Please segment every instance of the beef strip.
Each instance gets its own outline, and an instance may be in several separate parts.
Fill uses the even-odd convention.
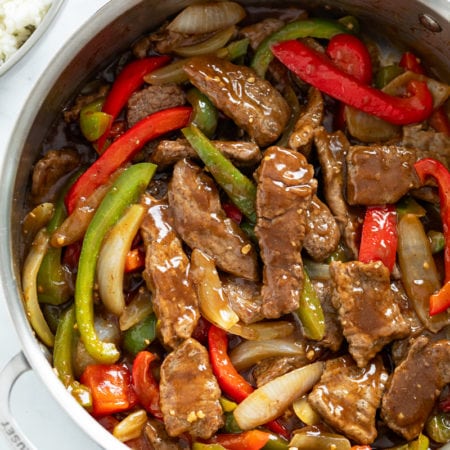
[[[231,307],[238,316],[241,321],[248,324],[262,320],[263,318],[261,311],[262,300],[261,297],[261,287],[259,283],[225,274],[221,276],[222,286]]]
[[[299,304],[299,296],[303,286],[303,267],[301,252],[306,230],[307,211],[317,188],[317,180],[313,179],[314,173],[313,168],[302,154],[289,149],[273,146],[266,150],[263,160],[255,173],[255,177],[257,181],[257,195],[256,199],[257,219],[255,233],[259,242],[261,258],[264,264],[263,273],[262,299],[263,303],[262,311],[265,318],[277,318],[298,308]]]
[[[347,155],[347,201],[352,205],[373,205],[395,203],[411,189],[419,187],[420,183],[413,166],[417,159],[416,150],[396,145],[375,145],[373,146],[352,146]]]
[[[146,248],[145,270],[143,276],[150,290],[153,294],[153,307],[160,323],[160,329],[164,344],[174,348],[185,339],[190,337],[196,325],[200,315],[195,289],[189,275],[190,263],[182,247],[182,243],[176,234],[172,225],[169,207],[164,200],[156,200],[147,194],[143,201],[148,210],[141,226],[141,232]]]
[[[325,347],[329,348],[333,351],[338,351],[343,341],[342,328],[339,321],[338,313],[331,300],[332,294],[331,280],[316,280],[310,279],[319,297],[324,315],[325,323],[325,334],[323,338],[319,343]]]
[[[422,430],[425,423],[433,408],[442,388],[450,382],[450,341],[444,340],[431,342],[427,337],[423,336],[416,339],[410,349],[406,358],[395,370],[389,381],[387,390],[383,397],[382,403],[381,416],[389,427],[409,441],[417,437]]]
[[[198,158],[196,151],[192,147],[186,139],[177,139],[175,140],[164,140],[160,141],[150,157],[150,161],[158,165],[158,168],[162,169],[173,165],[178,161],[184,158]],[[262,158],[262,154],[258,146],[254,142],[236,141],[225,141],[213,140],[212,142],[218,150],[231,160],[237,167],[252,167],[258,164]]]
[[[389,377],[379,356],[362,368],[357,366],[351,358],[348,355],[326,361],[324,371],[320,380],[315,386],[307,398],[309,402],[328,424],[351,439],[361,444],[371,444],[377,436],[376,421],[376,412],[380,404],[381,398]]]
[[[337,222],[326,204],[324,204],[315,194],[307,211],[306,229],[306,233],[303,244],[304,248],[313,259],[318,261],[322,261],[330,255],[338,246],[340,239],[340,231]]]
[[[32,175],[32,181],[31,192],[34,204],[39,204],[45,201],[50,201],[54,200],[54,196],[59,189],[55,189],[55,185],[60,187],[59,180],[66,175],[78,167],[81,161],[81,158],[77,151],[69,148],[65,148],[58,150],[50,150],[35,164]]]
[[[224,424],[222,408],[220,402],[221,391],[211,367],[208,352],[196,339],[189,338],[165,358],[161,366],[160,395],[160,403],[166,429],[168,433],[172,437],[187,433],[194,438],[209,439]]]
[[[349,351],[357,363],[359,367],[365,367],[370,360],[387,344],[394,340],[404,338],[409,332],[409,326],[402,316],[391,289],[389,269],[380,262],[375,262],[366,264],[358,261],[345,262],[335,261],[330,264],[330,273],[333,284],[332,303],[338,311],[344,335],[349,345]]]
[[[243,128],[256,143],[261,146],[267,146],[276,140],[282,133],[290,117],[290,108],[280,93],[267,81],[259,77],[253,69],[245,66],[236,65],[228,61],[212,56],[200,56],[189,59],[183,68],[189,77],[190,82],[210,98],[213,104],[236,123],[239,127]]]
[[[150,114],[168,108],[184,105],[186,101],[185,94],[181,87],[175,84],[168,84],[164,85],[151,85],[143,89],[133,93],[129,99],[127,105],[127,117],[128,127],[132,126]]]
[[[280,28],[284,26],[284,21],[280,19],[272,17],[269,17],[259,22],[243,27],[240,31],[240,35],[241,35],[249,39],[250,47],[254,50],[256,50],[263,40],[268,36],[279,30]]]
[[[184,159],[178,162],[174,167],[173,176],[169,186],[168,196],[174,219],[175,228],[185,243],[192,249],[197,248],[203,251],[214,259],[217,267],[226,272],[251,280],[257,280],[259,276],[256,252],[253,245],[247,236],[233,220],[227,217],[221,206],[218,190],[213,180],[198,166]]]
[[[311,87],[308,94],[308,103],[300,115],[296,123],[293,131],[289,139],[289,147],[295,150],[299,151],[307,156],[310,154],[315,131],[322,123],[324,115],[324,103],[322,95],[318,89]]]
[[[322,127],[318,127],[315,132],[315,145],[323,176],[324,195],[328,206],[335,217],[340,229],[344,242],[352,254],[353,259],[357,259],[359,248],[358,237],[361,224],[359,211],[347,204],[344,194],[345,190],[345,158],[350,146],[348,141],[344,134],[340,131],[330,134]]]

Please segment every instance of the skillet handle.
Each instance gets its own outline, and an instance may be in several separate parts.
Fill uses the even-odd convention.
[[[1,432],[6,438],[12,448],[21,448],[27,450],[37,450],[35,446],[28,439],[21,430],[11,412],[10,403],[10,396],[15,383],[20,376],[25,372],[32,370],[23,353],[21,352],[12,358],[0,372],[0,420]]]

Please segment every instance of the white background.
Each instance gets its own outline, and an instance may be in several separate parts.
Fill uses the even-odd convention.
[[[42,37],[20,61],[9,71],[0,77],[0,159],[8,157],[7,144],[11,136],[14,123],[19,119],[19,115],[33,86],[43,72],[45,67],[68,38],[72,36],[78,28],[102,6],[108,1],[106,0],[65,0],[55,19]],[[99,447],[95,444],[78,428],[50,395],[44,385],[33,372],[27,372],[19,378],[12,391],[11,400],[13,413],[23,430],[38,450],[99,450]],[[0,368],[4,367],[11,358],[21,350],[18,338],[5,304],[5,299],[0,296]],[[0,433],[0,450],[10,450],[6,438]]]

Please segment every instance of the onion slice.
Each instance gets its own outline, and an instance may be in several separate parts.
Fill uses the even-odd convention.
[[[54,343],[54,336],[47,323],[40,308],[38,298],[37,275],[43,259],[47,251],[49,244],[49,235],[43,227],[36,235],[29,252],[24,262],[22,275],[22,279],[24,303],[27,316],[33,329],[42,342],[49,347],[53,347]]]
[[[166,27],[171,31],[188,34],[199,34],[213,32],[236,24],[242,20],[246,15],[244,8],[237,3],[229,1],[224,1],[220,2],[198,3],[189,6],[179,13],[171,23]]]
[[[237,315],[231,308],[223,290],[221,281],[217,272],[215,265],[214,260],[199,249],[193,249],[191,256],[191,272],[196,286],[199,302],[199,307],[203,316],[212,323],[225,330],[229,330],[238,323],[239,319]]]
[[[305,346],[295,342],[290,339],[270,339],[268,340],[253,340],[245,341],[234,348],[230,353],[230,357],[234,367],[239,371],[245,370],[262,360],[273,357],[296,356],[304,356],[307,362]]]
[[[215,52],[226,45],[231,38],[236,32],[236,26],[230,26],[216,33],[211,37],[205,41],[200,43],[188,46],[182,46],[175,49],[174,52],[178,55],[184,57],[191,57]]]
[[[243,430],[249,430],[264,424],[279,417],[296,399],[309,391],[317,382],[320,378],[323,371],[324,363],[319,361],[292,371],[274,379],[254,391],[237,406],[233,413],[239,427]]]
[[[132,204],[125,214],[113,227],[105,239],[102,245],[97,264],[97,274],[100,297],[103,303],[109,311],[120,317],[125,307],[125,300],[123,292],[123,283],[125,262],[126,256],[131,247],[133,239],[138,231],[144,217],[145,209],[141,204]]]

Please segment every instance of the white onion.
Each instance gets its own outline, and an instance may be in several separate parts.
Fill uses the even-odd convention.
[[[152,300],[152,296],[150,292],[147,288],[141,287],[138,292],[133,298],[126,306],[120,316],[119,321],[120,330],[125,331],[138,323],[150,314],[153,310]]]
[[[231,38],[236,32],[236,26],[231,26],[214,34],[212,37],[200,43],[188,46],[177,47],[174,51],[177,55],[184,57],[190,57],[207,54],[215,52],[226,45]]]
[[[54,336],[47,323],[40,308],[37,292],[37,275],[43,259],[47,251],[49,243],[49,235],[43,227],[36,235],[30,250],[26,258],[23,266],[22,279],[24,303],[27,316],[33,329],[44,344],[50,347],[54,345]]]
[[[251,340],[241,343],[230,352],[230,357],[234,367],[239,371],[248,369],[253,365],[264,359],[272,357],[295,356],[306,356],[305,347],[302,345],[291,340],[281,339],[271,339],[269,340]]]
[[[101,248],[97,264],[97,274],[100,297],[103,303],[109,311],[120,317],[125,307],[125,300],[123,292],[123,285],[124,269],[126,256],[131,247],[133,239],[138,231],[143,219],[145,213],[145,209],[142,205],[134,204],[129,208],[125,214],[115,225],[106,237]]]
[[[316,362],[292,371],[274,379],[254,391],[237,406],[233,413],[239,427],[243,430],[249,430],[264,424],[278,417],[292,404],[294,400],[308,392],[320,378],[323,371],[324,362]]]
[[[22,232],[24,236],[26,243],[26,248],[32,242],[36,235],[39,230],[47,225],[53,215],[54,211],[54,204],[46,202],[38,205],[31,211],[26,215],[23,221],[22,226]]]
[[[167,27],[171,31],[188,34],[199,34],[213,32],[236,24],[242,20],[246,15],[244,8],[236,2],[224,1],[222,2],[217,2],[201,3],[190,5],[181,12],[175,18]]]
[[[289,444],[289,448],[295,448],[299,450],[326,450],[330,449],[339,450],[351,450],[351,443],[346,437],[337,434],[325,432],[315,432],[302,432],[296,433]]]
[[[130,414],[122,420],[114,427],[113,431],[113,435],[120,441],[125,442],[140,437],[145,426],[147,421],[147,414],[144,409],[140,409]]]
[[[199,307],[202,314],[208,321],[225,330],[229,330],[238,323],[239,319],[237,315],[231,308],[223,290],[221,281],[217,272],[215,265],[214,260],[199,249],[194,249],[191,255],[191,272],[196,286],[199,303]]]

